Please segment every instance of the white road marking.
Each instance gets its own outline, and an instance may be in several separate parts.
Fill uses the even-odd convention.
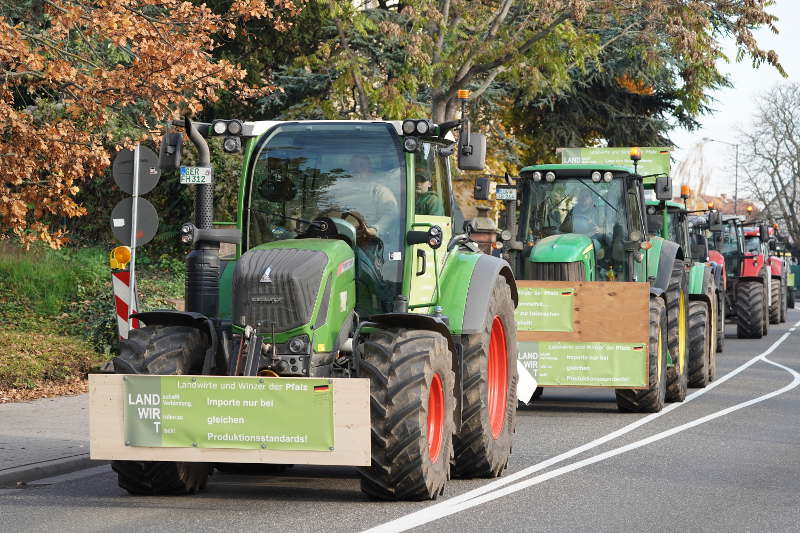
[[[367,532],[395,532],[404,531],[481,504],[586,466],[654,442],[756,403],[766,400],[795,388],[800,382],[800,374],[789,368],[765,359],[790,336],[791,332],[786,332],[766,350],[705,387],[687,396],[683,403],[671,403],[658,413],[653,413],[617,430],[583,445],[462,494],[447,500],[367,530]],[[538,472],[626,434],[648,423],[697,398],[742,372],[760,360],[789,371],[794,377],[792,383],[779,390],[736,405],[614,450],[585,459],[518,483],[514,482],[531,474]],[[502,488],[513,483],[511,487]],[[794,327],[800,326],[800,321]]]

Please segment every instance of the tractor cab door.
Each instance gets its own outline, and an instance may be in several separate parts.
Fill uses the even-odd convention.
[[[432,312],[431,304],[440,298],[437,293],[438,277],[444,265],[447,246],[453,233],[452,220],[453,199],[450,178],[450,168],[448,156],[451,151],[443,144],[425,141],[419,147],[410,157],[409,171],[413,174],[414,185],[412,197],[411,231],[428,231],[431,226],[439,226],[442,231],[442,247],[435,250],[426,244],[416,244],[410,247],[411,272],[409,302],[412,311],[421,312]]]

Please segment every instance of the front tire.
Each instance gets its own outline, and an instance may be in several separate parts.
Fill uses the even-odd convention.
[[[131,329],[128,339],[120,342],[120,355],[113,360],[115,372],[128,374],[181,375],[197,373],[202,369],[203,359],[209,342],[204,332],[194,328],[179,326],[150,326],[139,329]],[[118,475],[118,485],[133,495],[178,495],[194,493],[206,487],[211,465],[206,463],[128,461],[112,461],[112,468]]]
[[[717,327],[717,337],[716,352],[719,353],[723,352],[725,337],[726,311],[726,298],[724,292],[720,291],[717,296],[718,300]]]
[[[710,336],[710,316],[708,306],[704,301],[691,301],[689,307],[689,386],[695,388],[705,388],[711,380],[711,371],[712,357],[709,340]]]
[[[745,281],[737,284],[736,293],[736,304],[737,338],[758,339],[763,336],[763,310],[764,304],[763,297],[765,292],[762,283],[755,281]]]
[[[360,468],[361,490],[371,497],[386,500],[419,500],[434,499],[444,491],[449,475],[454,427],[454,378],[451,353],[446,339],[440,334],[432,331],[390,328],[374,330],[366,334],[360,348],[359,377],[370,378],[372,463],[370,467]]]
[[[673,364],[667,368],[667,385],[666,402],[683,402],[688,392],[688,345],[687,339],[688,321],[688,285],[687,274],[682,260],[676,258],[667,292],[668,347]]]
[[[771,295],[769,310],[769,320],[770,324],[778,324],[781,322],[782,296],[781,285],[779,280],[772,279],[770,287]]]
[[[641,412],[652,413],[660,411],[664,408],[666,393],[667,349],[666,345],[667,325],[666,310],[662,298],[651,298],[649,308],[648,374],[648,389],[616,389],[615,392],[618,408],[622,412]]]
[[[452,470],[455,476],[464,478],[475,477],[499,477],[507,465],[511,452],[517,401],[517,350],[514,308],[510,287],[504,278],[498,277],[495,282],[484,322],[484,329],[480,333],[464,336],[464,367],[462,405],[463,418],[460,430],[454,437],[455,458]]]

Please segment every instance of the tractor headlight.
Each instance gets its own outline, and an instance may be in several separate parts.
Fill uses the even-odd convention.
[[[613,178],[613,173],[609,171],[608,171],[603,174],[603,180],[606,182],[611,182]]]
[[[535,171],[533,174],[533,180],[536,182],[540,182],[542,179],[542,173],[539,171]]]
[[[194,230],[195,228],[193,224],[189,223],[185,223],[180,229],[180,239],[182,243],[187,244],[192,243],[193,239]]]
[[[241,138],[236,136],[226,136],[223,142],[223,150],[227,153],[239,153],[242,147],[241,144]]]
[[[223,120],[215,120],[212,124],[212,130],[215,135],[223,135],[226,131],[228,126],[227,121]]]
[[[237,136],[241,134],[243,129],[243,123],[239,120],[235,119],[227,122],[227,133],[233,136]]]
[[[593,171],[591,175],[591,177],[592,181],[596,183],[600,181],[601,179],[601,173],[598,171]]]
[[[552,182],[555,180],[556,176],[554,172],[550,171],[545,174],[545,180],[548,182]]]
[[[411,120],[405,120],[402,124],[402,130],[405,135],[410,135],[414,134],[416,130],[416,126],[415,121]]]
[[[500,235],[500,236],[503,241],[509,241],[512,239],[512,235],[510,231],[508,230],[503,230]]]
[[[414,153],[417,149],[419,144],[416,138],[412,137],[406,137],[403,142],[404,151]]]
[[[288,343],[288,347],[290,352],[297,354],[301,353],[305,353],[308,345],[308,339],[306,335],[303,335],[292,338]]]
[[[432,124],[427,120],[420,120],[416,122],[416,133],[419,135],[426,135],[430,133],[432,129]]]

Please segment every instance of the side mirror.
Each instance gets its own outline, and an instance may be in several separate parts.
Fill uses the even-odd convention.
[[[657,200],[662,201],[672,200],[673,196],[671,179],[667,176],[657,176],[655,184],[655,194]]]
[[[486,148],[486,144],[485,135],[478,133],[469,133],[468,144],[459,140],[458,159],[458,168],[462,170],[484,170],[485,166]]]
[[[762,224],[762,225],[759,226],[759,236],[761,241],[766,243],[769,239],[769,231],[768,226]]]
[[[489,200],[489,196],[491,192],[491,182],[490,178],[486,177],[480,177],[476,179],[473,194],[474,200]]]
[[[159,162],[159,166],[162,171],[174,171],[180,166],[183,137],[182,133],[172,132],[174,133],[168,133],[163,136],[160,148]]]

